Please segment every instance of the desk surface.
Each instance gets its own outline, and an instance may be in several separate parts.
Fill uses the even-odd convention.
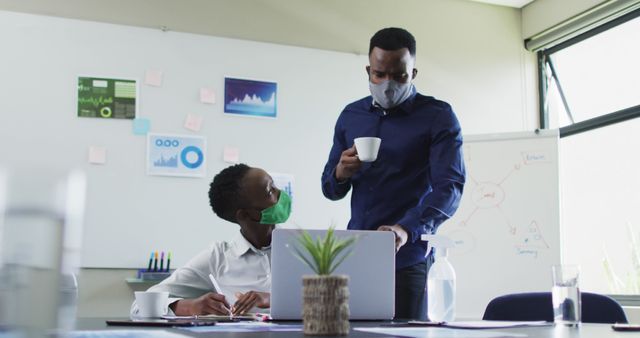
[[[489,329],[492,331],[501,331],[507,333],[514,333],[525,334],[529,337],[574,338],[581,338],[624,337],[626,338],[639,336],[637,332],[619,332],[612,330],[610,324],[583,324],[578,328],[570,328],[549,326],[539,327],[514,328],[500,329]],[[194,337],[217,337],[221,338],[230,337],[300,337],[322,337],[320,336],[306,336],[301,332],[225,332],[203,333],[194,333],[183,330],[173,329],[167,329],[170,331]],[[106,325],[105,318],[80,318],[77,322],[77,330],[132,329],[161,330],[164,328],[111,327]],[[347,337],[393,337],[391,336],[358,331],[353,330],[354,327],[377,327],[385,322],[356,322],[351,322],[351,331]],[[428,333],[431,328],[424,328],[425,332],[425,337],[434,337]],[[300,322],[287,322],[287,324],[295,323],[300,324]],[[464,337],[463,333],[458,337]]]

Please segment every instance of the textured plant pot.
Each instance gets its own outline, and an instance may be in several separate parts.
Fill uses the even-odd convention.
[[[304,327],[304,333],[307,335],[347,335],[349,332],[349,309],[348,300],[349,296],[348,281],[348,275],[331,276],[305,275],[303,278],[303,308],[302,312]]]

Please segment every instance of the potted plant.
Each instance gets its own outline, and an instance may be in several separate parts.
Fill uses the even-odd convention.
[[[343,239],[336,238],[332,226],[327,232],[324,238],[313,239],[308,232],[303,230],[297,240],[300,247],[294,245],[293,248],[297,257],[314,271],[316,275],[303,275],[303,319],[304,333],[308,335],[347,335],[349,331],[349,309],[348,300],[349,296],[348,281],[348,276],[342,275],[331,275],[335,270],[351,253],[352,245],[356,240],[355,236]]]

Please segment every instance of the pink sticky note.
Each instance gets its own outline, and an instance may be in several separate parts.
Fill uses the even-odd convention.
[[[147,85],[159,87],[162,86],[162,82],[163,72],[159,70],[147,70],[145,74],[145,84]]]
[[[106,162],[106,147],[94,146],[90,146],[89,149],[89,157],[88,162],[92,164],[105,164]]]
[[[215,93],[213,89],[211,88],[201,88],[200,91],[200,100],[202,103],[213,104],[215,103]]]
[[[223,156],[223,160],[228,163],[239,163],[239,149],[235,147],[227,146],[224,147]]]
[[[203,121],[203,117],[198,115],[192,114],[188,114],[185,120],[184,127],[185,128],[189,130],[196,131],[200,131]]]

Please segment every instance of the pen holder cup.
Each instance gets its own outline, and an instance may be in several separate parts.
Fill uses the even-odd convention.
[[[137,278],[144,281],[161,281],[165,279],[171,275],[172,271],[160,271],[162,272],[156,271],[148,271],[145,269],[139,269],[138,271]]]

